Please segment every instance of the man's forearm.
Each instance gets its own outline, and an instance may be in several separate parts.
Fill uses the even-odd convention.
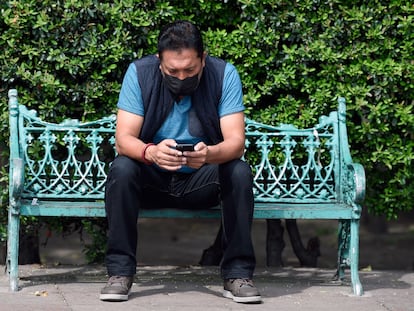
[[[236,159],[241,158],[244,152],[244,143],[241,145],[239,141],[235,142],[228,142],[224,141],[216,145],[208,145],[208,152],[206,161],[207,163],[218,164],[224,163]]]
[[[119,155],[127,156],[128,157],[136,160],[145,162],[143,158],[142,159],[145,147],[146,149],[146,144],[138,138],[130,136],[122,136],[124,137],[117,138],[116,141],[116,149]]]

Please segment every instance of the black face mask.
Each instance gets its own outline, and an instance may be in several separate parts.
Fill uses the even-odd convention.
[[[197,88],[199,84],[199,75],[197,74],[191,77],[186,78],[183,80],[181,80],[173,76],[164,73],[164,80],[168,87],[171,92],[176,96],[182,96],[191,95]]]

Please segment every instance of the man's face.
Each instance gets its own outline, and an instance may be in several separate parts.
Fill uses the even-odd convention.
[[[198,57],[196,50],[192,49],[182,49],[179,51],[167,50],[163,51],[160,66],[161,71],[165,74],[170,75],[184,81],[185,78],[192,77],[196,75],[201,76],[202,70],[205,65],[205,54],[202,58]]]

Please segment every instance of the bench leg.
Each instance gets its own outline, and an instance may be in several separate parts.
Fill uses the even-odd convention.
[[[19,230],[20,222],[19,215],[13,212],[12,205],[9,209],[8,230],[7,255],[7,267],[9,275],[10,289],[12,291],[18,291],[18,282],[19,278],[18,265],[19,243]]]
[[[350,255],[351,263],[350,261],[351,276],[351,280],[354,294],[359,296],[363,296],[363,290],[361,282],[360,283],[358,268],[359,270],[359,220],[351,220],[351,232],[350,251]]]
[[[338,267],[335,279],[342,281],[345,279],[345,268],[349,266],[351,271],[351,280],[353,293],[358,296],[363,295],[363,289],[359,278],[359,274],[358,270],[359,266],[359,220],[342,220],[339,222],[338,241]]]

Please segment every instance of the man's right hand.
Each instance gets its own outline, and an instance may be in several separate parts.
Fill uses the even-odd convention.
[[[149,161],[154,163],[160,167],[166,170],[175,171],[179,169],[184,165],[186,165],[187,161],[186,157],[184,157],[182,152],[175,149],[176,141],[172,139],[167,139],[162,141],[156,145],[152,145],[148,147],[145,153],[145,159]]]

